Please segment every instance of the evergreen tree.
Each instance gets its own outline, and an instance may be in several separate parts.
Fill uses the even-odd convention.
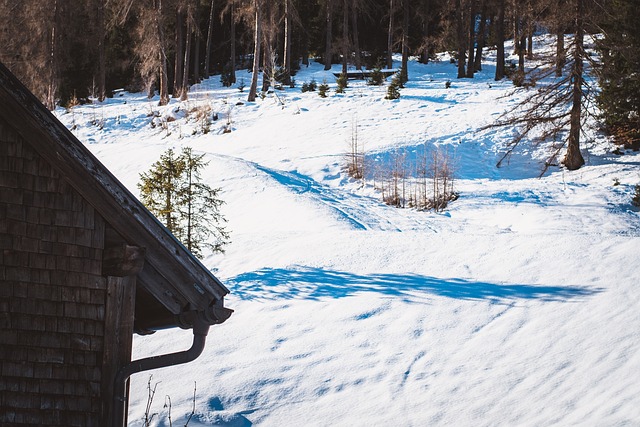
[[[347,74],[343,72],[339,76],[336,80],[337,87],[336,89],[336,93],[344,93],[346,88],[348,87],[348,79]]]
[[[610,13],[603,14],[606,18],[602,26],[604,31],[604,38],[599,43],[602,60],[600,79],[601,91],[598,98],[598,104],[602,111],[607,128],[614,136],[618,142],[626,145],[640,147],[640,117],[638,113],[640,109],[640,76],[637,72],[640,68],[640,22],[637,18],[638,1],[634,0],[613,0],[610,4]]]
[[[226,221],[219,210],[223,202],[219,197],[220,189],[214,189],[201,181],[201,170],[209,163],[203,160],[204,155],[194,155],[191,148],[184,148],[179,156],[171,148],[161,155],[148,172],[140,174],[141,181],[138,185],[141,193],[141,201],[191,252],[198,256],[202,254],[203,249],[208,248],[215,252],[224,252],[223,248],[229,241],[229,234],[222,224]]]
[[[209,163],[203,160],[204,155],[194,155],[191,148],[184,148],[181,157],[185,164],[184,173],[185,182],[179,192],[178,197],[179,204],[178,208],[181,221],[184,225],[181,239],[189,251],[197,255],[201,255],[204,248],[208,248],[215,252],[224,252],[223,248],[229,241],[229,234],[223,225],[227,221],[220,212],[220,207],[224,203],[219,197],[220,189],[211,187],[201,181],[201,170]]]
[[[327,93],[329,89],[329,87],[325,80],[324,82],[318,86],[318,93],[320,97],[325,98],[327,97]]]
[[[378,86],[382,85],[385,79],[384,75],[381,70],[380,67],[376,66],[372,71],[368,80],[367,79],[367,84],[369,85],[373,85]]]
[[[173,149],[169,149],[161,155],[159,160],[154,163],[148,172],[140,174],[141,182],[137,185],[141,193],[141,201],[175,236],[179,236],[182,232],[179,215],[178,208],[179,203],[178,196],[183,187],[183,178],[185,171],[185,163],[183,158],[175,153]]]
[[[393,77],[391,82],[388,87],[387,92],[385,99],[391,100],[400,99],[400,94],[399,90],[402,86],[402,78],[400,72]]]

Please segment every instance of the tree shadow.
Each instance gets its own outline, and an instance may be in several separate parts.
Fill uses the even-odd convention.
[[[589,297],[604,289],[573,286],[549,286],[518,284],[497,284],[471,281],[457,278],[443,279],[413,274],[375,274],[363,275],[303,266],[292,269],[266,268],[240,275],[226,281],[233,294],[244,300],[286,300],[301,299],[308,300],[337,299],[367,292],[399,298],[406,302],[423,302],[426,294],[464,300],[491,300],[496,301],[517,300],[566,301]]]

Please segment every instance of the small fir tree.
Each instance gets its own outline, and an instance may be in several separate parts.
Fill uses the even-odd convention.
[[[177,203],[178,194],[183,185],[181,181],[185,170],[185,163],[181,156],[176,155],[173,149],[169,149],[161,155],[159,160],[154,163],[148,172],[140,174],[141,181],[138,184],[142,203],[176,236],[180,235],[182,231],[178,214]]]
[[[401,82],[400,84],[401,79],[398,74],[396,74],[389,85],[387,90],[387,94],[384,99],[393,100],[398,99],[400,98],[400,94],[399,89],[401,86]]]
[[[320,97],[325,98],[327,97],[327,93],[329,89],[329,87],[325,80],[324,82],[318,86],[318,93]]]
[[[178,195],[178,205],[180,220],[184,224],[182,239],[187,249],[196,255],[201,255],[204,248],[208,248],[215,252],[224,252],[223,246],[228,243],[229,234],[222,225],[227,220],[220,214],[220,208],[224,202],[219,197],[220,189],[211,187],[201,181],[201,170],[209,163],[203,160],[204,155],[194,155],[191,148],[187,147],[183,149],[181,156],[185,164],[184,173],[185,182]]]
[[[341,73],[337,79],[336,80],[337,85],[336,92],[337,93],[344,93],[346,87],[347,89],[348,85],[348,79],[346,73]]]
[[[384,75],[379,67],[374,67],[367,82],[368,86],[369,85],[381,86],[383,83],[385,79]]]
[[[304,92],[315,91],[317,86],[316,82],[313,78],[310,82],[306,82],[302,84],[301,91]]]
[[[194,155],[191,148],[184,148],[179,156],[172,149],[166,150],[148,172],[140,174],[141,180],[138,186],[141,193],[141,201],[194,255],[201,256],[203,249],[208,248],[215,252],[224,252],[224,246],[229,243],[229,234],[223,225],[226,221],[219,211],[223,202],[219,197],[220,189],[214,189],[201,181],[201,170],[209,163],[203,160],[204,155]]]

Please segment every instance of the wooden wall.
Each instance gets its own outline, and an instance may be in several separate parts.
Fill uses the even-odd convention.
[[[101,425],[102,412],[101,385],[105,335],[105,305],[107,280],[101,273],[105,222],[94,210],[50,165],[47,159],[42,159],[16,133],[11,126],[0,118],[0,425],[85,426]]]

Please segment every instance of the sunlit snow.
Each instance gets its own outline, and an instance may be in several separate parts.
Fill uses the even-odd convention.
[[[56,113],[92,151],[135,195],[139,176],[168,148],[192,147],[210,162],[203,175],[209,185],[220,188],[232,241],[225,255],[207,255],[203,261],[232,291],[224,303],[236,311],[226,323],[211,328],[204,354],[192,363],[133,376],[128,424],[141,425],[147,403],[147,382],[158,383],[151,409],[153,425],[169,426],[166,396],[170,396],[172,425],[183,425],[192,409],[195,382],[195,412],[189,426],[354,426],[637,425],[640,421],[640,214],[630,203],[635,184],[640,183],[640,153],[611,154],[612,145],[594,129],[586,129],[583,146],[587,166],[571,173],[555,167],[538,179],[546,151],[523,145],[501,169],[495,166],[515,129],[481,130],[522,95],[500,98],[514,88],[508,80],[493,82],[495,52],[488,52],[482,71],[473,79],[455,80],[456,66],[445,59],[425,65],[410,61],[409,80],[398,101],[385,100],[386,89],[351,80],[345,94],[335,94],[335,77],[314,61],[295,76],[297,87],[275,92],[250,104],[237,88],[223,88],[217,75],[192,88],[187,103],[174,100],[165,108],[141,94],[120,93],[102,103],[77,107],[72,113],[60,109]],[[411,154],[425,146],[448,150],[456,161],[455,187],[461,196],[442,214],[384,206],[370,178],[364,186],[348,177],[342,168],[355,125],[368,158],[383,160],[398,150]],[[134,339],[134,359],[186,349],[192,341],[190,331],[172,330]],[[206,103],[219,115],[206,135],[186,111]],[[301,84],[312,79],[329,82],[332,91],[324,100],[315,92],[300,92]],[[251,75],[244,69],[237,74],[248,88]],[[163,130],[161,117],[175,116]],[[91,124],[93,120],[105,122],[102,130]],[[151,111],[159,115],[153,128]],[[222,133],[229,120],[232,132]]]

